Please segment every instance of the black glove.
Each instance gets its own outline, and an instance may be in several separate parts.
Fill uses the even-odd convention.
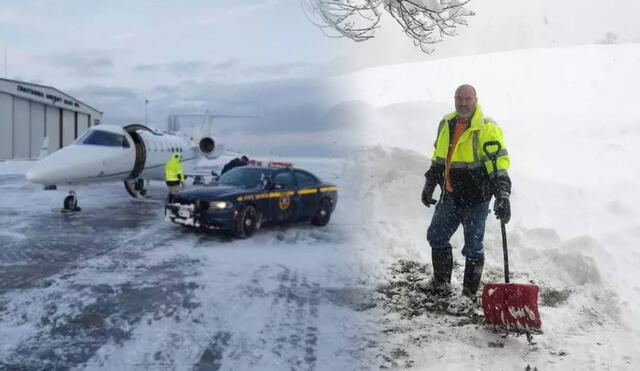
[[[499,196],[494,203],[494,212],[497,218],[506,224],[510,221],[511,213],[510,206],[510,202],[508,196]]]
[[[435,185],[432,185],[427,182],[424,186],[422,192],[422,197],[421,195],[422,203],[427,207],[431,207],[429,206],[434,205],[438,202],[432,198],[435,189]]]

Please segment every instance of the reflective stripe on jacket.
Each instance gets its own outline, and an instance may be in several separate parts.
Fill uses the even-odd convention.
[[[490,200],[491,196],[504,192],[510,194],[511,184],[507,171],[510,165],[510,161],[501,129],[493,120],[483,115],[481,107],[478,105],[471,120],[469,128],[462,134],[452,151],[449,173],[454,195],[458,202],[470,205]],[[445,116],[439,126],[431,167],[425,175],[430,184],[443,184],[447,156],[449,152],[451,140],[456,121],[457,113],[455,112]],[[493,180],[493,165],[489,157],[484,153],[483,145],[490,141],[497,141],[501,144],[502,148],[498,154],[497,165],[497,174],[499,178],[497,182]],[[489,146],[488,151],[496,151],[496,146]]]

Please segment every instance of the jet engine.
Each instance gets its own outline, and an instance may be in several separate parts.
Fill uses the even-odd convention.
[[[214,152],[215,154],[216,146],[215,141],[210,137],[204,137],[198,142],[199,150],[206,156],[204,157],[210,158],[215,157]]]

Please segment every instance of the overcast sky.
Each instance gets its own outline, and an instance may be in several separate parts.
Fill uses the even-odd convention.
[[[299,141],[318,138],[318,132],[325,129],[321,116],[333,103],[326,79],[336,70],[333,64],[339,53],[339,43],[327,38],[307,20],[299,0],[192,0],[188,1],[118,0],[89,2],[82,0],[3,0],[0,10],[0,45],[8,50],[8,78],[50,85],[64,91],[104,112],[104,123],[145,122],[145,99],[149,99],[148,112],[150,124],[165,128],[169,114],[210,112],[214,113],[256,115],[258,119],[220,120],[216,125],[218,134],[230,142],[228,147],[247,152],[271,153],[306,152],[316,154],[329,152],[324,144],[301,146],[292,142],[292,135]],[[292,151],[276,149],[284,145],[291,147]]]
[[[608,32],[615,34],[617,42],[640,42],[637,0],[617,0],[612,2],[573,0],[524,0],[520,1],[472,0],[468,6],[478,14],[469,19],[469,27],[460,29],[459,36],[444,40],[433,55],[426,55],[413,46],[390,17],[385,17],[373,40],[363,43],[327,38],[306,18],[299,0],[164,0],[121,0],[99,1],[73,0],[3,0],[0,9],[0,46],[8,50],[8,78],[54,86],[104,112],[104,122],[120,124],[145,121],[145,99],[149,100],[149,123],[164,128],[169,114],[210,112],[221,114],[256,114],[257,119],[219,120],[216,125],[217,133],[231,148],[251,154],[325,155],[334,153],[338,142],[348,142],[352,138],[340,132],[354,120],[335,117],[334,105],[341,103],[339,91],[349,88],[333,84],[340,79],[327,79],[337,74],[375,66],[521,48],[562,46],[597,42],[605,39]]]

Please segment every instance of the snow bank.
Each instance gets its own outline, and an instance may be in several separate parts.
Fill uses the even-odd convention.
[[[640,237],[640,196],[637,191],[640,176],[636,163],[640,155],[640,114],[634,109],[637,99],[632,89],[640,83],[637,65],[640,60],[640,45],[586,46],[561,49],[526,50],[369,69],[344,77],[353,87],[346,98],[368,109],[367,146],[355,153],[352,159],[360,201],[365,206],[361,216],[366,221],[360,242],[367,247],[361,254],[363,262],[382,280],[391,263],[401,258],[430,263],[430,251],[424,236],[433,211],[420,203],[420,193],[440,118],[453,108],[453,91],[459,84],[470,83],[476,87],[483,110],[502,126],[512,162],[510,173],[513,183],[512,220],[508,225],[511,269],[515,283],[532,281],[542,286],[541,300],[548,304],[541,309],[545,335],[542,341],[547,348],[563,346],[570,355],[562,358],[567,364],[591,367],[604,365],[620,367],[640,363],[634,340],[640,333],[640,286],[636,273],[640,260],[637,248]],[[490,214],[487,224],[485,281],[500,281],[502,277],[502,252],[498,220]],[[390,114],[389,107],[416,107],[419,101],[426,107],[422,115]],[[462,234],[460,229],[452,240],[456,262],[462,264]],[[552,357],[527,354],[539,366],[554,367]],[[601,349],[593,339],[601,336],[608,338],[615,351]],[[508,368],[504,355],[486,356]],[[457,272],[452,284],[461,286],[461,272]],[[555,304],[553,297],[564,295],[567,299]],[[577,357],[587,353],[595,354],[591,359]],[[450,107],[437,113],[434,107]],[[462,346],[454,339],[448,339],[455,346]],[[580,341],[567,340],[577,334]]]

